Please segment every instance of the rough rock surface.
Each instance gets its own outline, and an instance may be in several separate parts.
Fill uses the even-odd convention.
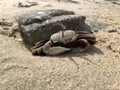
[[[66,26],[67,31],[69,29],[70,29],[74,30],[76,26],[80,23],[81,23],[81,25],[79,29],[80,30],[87,31],[85,32],[92,33],[90,28],[86,23],[85,25],[85,21],[86,17],[77,15],[74,15],[74,12],[70,11],[56,10],[41,10],[39,11],[34,11],[23,15],[19,17],[18,21],[21,34],[21,35],[23,38],[24,42],[30,46],[32,46],[39,41],[44,40],[45,40],[49,39],[52,34],[57,32],[61,30],[61,28],[60,23],[61,23]]]
[[[19,24],[21,24],[26,25],[34,23],[40,23],[46,20],[51,18],[51,17],[65,15],[72,15],[75,13],[71,11],[58,10],[54,10],[52,9],[50,10],[42,10],[32,11],[28,13],[24,14],[19,17],[19,22],[18,20]]]

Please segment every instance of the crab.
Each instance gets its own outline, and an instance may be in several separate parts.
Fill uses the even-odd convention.
[[[61,31],[58,32],[52,35],[51,36],[49,41],[43,41],[38,43],[32,48],[31,49],[33,55],[56,55],[69,51],[73,48],[79,48],[80,53],[81,52],[86,51],[89,47],[90,49],[90,46],[95,44],[96,43],[96,39],[94,35],[93,34],[89,34],[83,31],[78,31],[78,30],[80,26],[80,24],[76,26],[75,30],[64,30],[67,28],[62,24],[60,24],[61,28]]]

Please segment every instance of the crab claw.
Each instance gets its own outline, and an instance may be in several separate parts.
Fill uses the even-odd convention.
[[[85,39],[81,39],[77,41],[76,42],[77,46],[80,47],[79,49],[79,53],[80,52],[86,51],[89,47],[90,49],[90,45],[89,42]]]
[[[50,41],[48,41],[43,47],[43,52],[48,55],[57,55],[65,52],[70,51],[70,48],[67,48],[59,46],[56,47],[52,46],[52,42]]]
[[[33,55],[42,55],[43,53],[43,49],[44,48],[40,47],[36,49],[32,49],[31,51]]]

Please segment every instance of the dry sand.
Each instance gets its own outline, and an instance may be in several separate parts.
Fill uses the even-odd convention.
[[[0,21],[4,20],[6,22],[11,22],[14,24],[16,24],[15,18],[19,15],[26,12],[33,10],[50,9],[54,9],[73,10],[76,14],[85,15],[87,18],[86,24],[87,22],[95,32],[94,33],[97,39],[97,44],[85,52],[81,53],[70,53],[64,54],[57,56],[32,56],[31,53],[25,48],[18,31],[11,37],[7,36],[14,30],[11,30],[12,25],[0,25],[0,90],[120,90],[120,7],[119,3],[117,4],[112,4],[108,2],[105,2],[101,0],[75,0],[80,3],[75,3],[65,2],[62,0],[58,2],[54,0],[30,0],[38,3],[38,5],[26,8],[18,7],[18,1],[31,1],[29,0],[0,0]]]

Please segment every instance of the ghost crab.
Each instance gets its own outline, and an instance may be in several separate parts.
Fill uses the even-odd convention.
[[[89,47],[90,49],[90,46],[95,44],[96,43],[96,39],[94,35],[83,31],[78,31],[79,27],[80,27],[81,23],[80,24],[76,26],[75,30],[64,30],[67,28],[62,24],[60,24],[61,28],[61,31],[58,32],[52,35],[51,34],[50,40],[46,41],[44,40],[35,44],[35,46],[31,48],[31,51],[33,55],[44,55],[42,54],[49,55],[57,55],[71,50],[71,48],[79,48],[79,51],[82,52],[88,49]]]

